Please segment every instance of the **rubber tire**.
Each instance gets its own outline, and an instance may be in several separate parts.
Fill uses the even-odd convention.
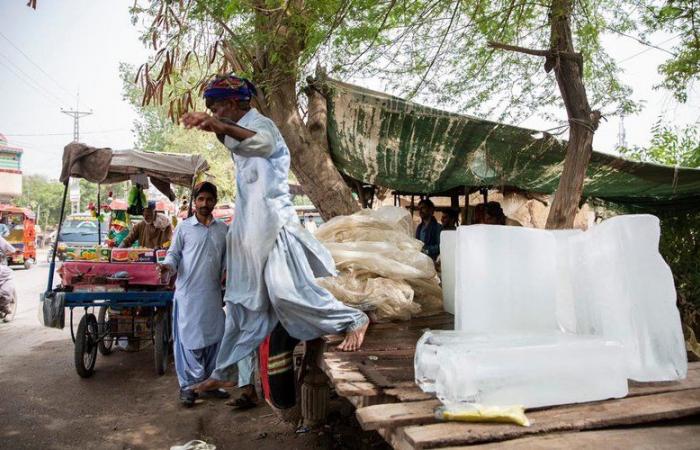
[[[31,269],[32,265],[33,265],[31,261],[32,260],[25,260],[24,265],[24,269],[27,270]]]
[[[111,354],[114,343],[114,339],[111,335],[107,335],[98,341],[98,350],[102,355],[106,356]],[[108,306],[100,306],[98,313],[98,329],[101,335],[108,326],[107,320],[108,320],[107,312]]]
[[[17,297],[16,290],[13,290],[12,297],[14,298],[10,304],[11,313],[7,314],[2,317],[2,321],[6,323],[11,322],[15,317],[17,309]]]
[[[160,376],[164,375],[167,369],[170,354],[170,337],[169,314],[165,311],[161,310],[157,312],[155,319],[154,347],[154,360],[156,373]]]
[[[94,314],[88,313],[83,316],[80,321],[77,330],[74,351],[74,361],[76,370],[79,376],[83,378],[87,378],[93,375],[97,356],[98,344],[94,342],[97,335],[98,328],[97,321]],[[85,363],[84,355],[91,355],[87,365]]]

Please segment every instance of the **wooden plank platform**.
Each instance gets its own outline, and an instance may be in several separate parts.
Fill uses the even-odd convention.
[[[377,430],[395,449],[444,448],[458,446],[481,447],[491,442],[510,441],[513,446],[504,448],[551,448],[570,446],[580,441],[581,446],[588,445],[613,431],[585,431],[614,427],[627,426],[700,415],[700,363],[690,363],[687,379],[678,382],[662,383],[630,383],[630,394],[622,399],[541,409],[527,412],[532,425],[526,428],[513,425],[496,424],[438,423],[433,414],[434,408],[440,404],[433,395],[424,393],[415,385],[413,362],[416,342],[426,329],[452,329],[454,316],[445,313],[435,316],[415,319],[403,323],[374,324],[370,327],[362,350],[354,353],[334,352],[332,337],[326,340],[327,346],[320,365],[333,384],[338,394],[347,398],[357,407],[357,418],[365,430]],[[551,433],[557,433],[556,438],[550,437],[545,441],[552,447],[533,445],[531,441],[543,440],[542,436],[555,436]],[[647,428],[639,428],[628,432],[631,440],[639,438]],[[690,431],[685,428],[675,434],[679,436]],[[621,434],[612,434],[620,439]]]

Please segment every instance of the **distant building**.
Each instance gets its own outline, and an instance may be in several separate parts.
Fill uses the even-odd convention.
[[[23,152],[21,148],[10,146],[5,136],[0,133],[0,203],[9,203],[14,199],[22,195],[22,180],[21,159]]]

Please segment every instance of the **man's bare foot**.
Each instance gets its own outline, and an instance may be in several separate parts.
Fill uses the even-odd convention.
[[[353,352],[359,350],[364,340],[365,334],[367,330],[369,325],[369,321],[360,327],[348,332],[345,337],[345,338],[341,344],[337,346],[337,349],[341,351]]]
[[[199,393],[227,387],[231,387],[231,383],[224,381],[210,378],[194,386],[193,389],[195,392]]]

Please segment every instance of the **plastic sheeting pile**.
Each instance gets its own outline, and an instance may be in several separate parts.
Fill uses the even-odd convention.
[[[679,380],[687,375],[687,362],[672,273],[658,251],[660,233],[659,220],[651,215],[630,215],[612,218],[584,232],[543,230],[483,225],[461,227],[444,242],[452,240],[455,252],[442,260],[447,302],[454,302],[456,331],[427,334],[419,341],[416,353],[416,381],[425,391],[434,392],[445,403],[521,404],[534,407],[598,400],[626,395],[627,379],[646,382]]]
[[[375,321],[406,320],[413,316],[431,314],[442,309],[442,293],[432,259],[421,252],[423,243],[413,237],[413,223],[409,212],[402,208],[386,206],[376,210],[363,210],[352,215],[335,217],[320,227],[314,235],[330,250],[340,276],[319,279],[319,284],[330,291],[334,296],[346,304],[368,312]]]

